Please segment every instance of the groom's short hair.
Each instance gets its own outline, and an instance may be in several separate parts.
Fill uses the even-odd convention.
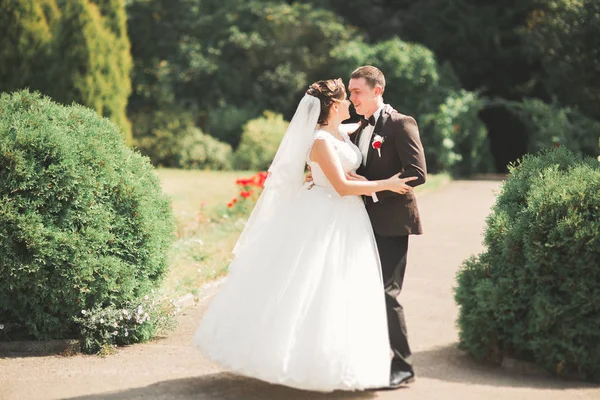
[[[353,71],[349,79],[355,79],[364,78],[367,84],[373,89],[376,85],[380,85],[384,92],[385,88],[385,78],[383,73],[377,68],[373,66],[361,66]]]

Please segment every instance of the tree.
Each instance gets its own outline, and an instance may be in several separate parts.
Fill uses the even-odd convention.
[[[554,96],[564,105],[575,107],[588,116],[600,120],[600,2],[593,0],[543,0],[529,15],[526,26],[521,30],[531,57],[541,59],[542,71],[536,78],[550,96]]]
[[[265,110],[271,110],[290,118],[303,91],[314,80],[329,77],[329,51],[339,43],[349,40],[354,36],[353,30],[346,27],[341,19],[330,11],[315,8],[307,4],[286,4],[278,1],[208,0],[176,0],[168,3],[164,0],[135,0],[128,7],[133,54],[136,64],[134,71],[135,89],[130,108],[132,112],[148,112],[169,102],[195,114],[195,123],[204,131],[235,146],[239,143],[243,125],[249,120],[259,116]],[[138,132],[136,138],[152,133]]]
[[[0,91],[11,91],[27,87],[40,91],[65,104],[76,102],[94,109],[101,115],[109,118],[121,127],[127,142],[130,142],[131,129],[125,113],[131,86],[129,75],[131,67],[124,1],[120,0],[0,0],[0,22],[4,30],[0,39],[1,48],[0,75]]]
[[[65,104],[76,102],[93,108],[100,114],[112,120],[123,129],[127,143],[131,141],[131,128],[125,112],[131,85],[129,74],[131,67],[131,56],[129,52],[129,42],[126,32],[124,2],[115,0],[71,0],[61,2],[62,17],[57,29],[53,50],[56,62],[52,64],[53,85],[46,92],[54,99]]]
[[[44,87],[48,81],[46,66],[51,53],[50,48],[53,38],[53,33],[59,13],[55,0],[22,0],[18,1],[8,0],[0,0],[0,91],[13,91],[28,86],[39,88]]]

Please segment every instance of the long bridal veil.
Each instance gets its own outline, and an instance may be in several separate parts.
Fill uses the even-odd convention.
[[[258,237],[262,229],[267,227],[270,220],[277,217],[281,211],[291,200],[304,185],[304,172],[306,159],[313,139],[313,133],[316,128],[321,109],[320,102],[316,97],[306,94],[301,100],[293,117],[286,131],[269,170],[269,174],[262,193],[249,218],[234,248],[233,253],[238,256],[246,246],[251,245],[253,238]]]

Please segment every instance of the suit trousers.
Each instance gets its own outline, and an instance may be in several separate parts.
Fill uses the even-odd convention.
[[[387,313],[390,344],[393,355],[391,367],[393,371],[399,370],[406,371],[412,371],[412,360],[410,348],[408,343],[406,323],[403,308],[399,301],[399,297],[402,288],[407,262],[408,240],[409,236],[382,236],[375,233],[375,237],[381,262]]]

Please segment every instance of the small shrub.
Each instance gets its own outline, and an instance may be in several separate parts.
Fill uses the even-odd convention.
[[[288,124],[281,115],[265,111],[262,117],[249,121],[244,127],[241,141],[239,146],[234,155],[234,164],[236,169],[245,170],[267,170],[273,159],[280,143],[287,128]]]
[[[106,306],[97,306],[87,310],[82,309],[80,314],[73,319],[80,328],[80,336],[82,344],[82,351],[89,353],[98,353],[108,346],[125,345],[149,340],[156,334],[162,333],[175,327],[174,317],[181,310],[174,301],[156,296],[152,293],[151,295],[146,295],[137,303],[131,303],[118,307],[113,304]]]
[[[186,169],[198,169],[227,170],[231,169],[232,155],[232,149],[229,144],[221,142],[209,135],[205,134],[197,128],[192,128],[187,131],[185,136],[181,141],[181,148],[179,151],[179,166]]]
[[[485,237],[486,251],[478,256],[468,260],[458,274],[455,298],[460,307],[459,322],[461,345],[478,358],[486,358],[498,361],[505,355],[532,361],[549,371],[561,375],[572,375],[591,380],[600,381],[600,302],[596,301],[600,296],[600,204],[600,163],[594,158],[581,158],[563,147],[548,150],[536,156],[527,156],[518,164],[510,167],[510,174],[487,221]]]
[[[182,139],[186,137],[194,125],[191,113],[185,111],[175,107],[171,107],[164,110],[149,112],[144,111],[132,114],[131,118],[133,129],[134,146],[144,155],[150,158],[153,165],[163,167],[179,167],[179,159],[182,148]]]

